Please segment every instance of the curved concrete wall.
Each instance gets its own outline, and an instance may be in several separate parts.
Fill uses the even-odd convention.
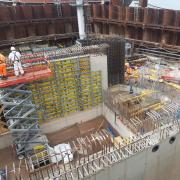
[[[77,22],[76,11],[75,7],[73,7],[67,4],[57,5],[49,4],[44,5],[30,5],[8,6],[0,6],[0,46],[9,45],[13,43],[19,43],[37,40],[59,39],[64,38],[71,38],[78,35],[78,29]]]
[[[147,180],[179,180],[180,174],[180,140],[180,134],[178,134],[177,133],[175,142],[172,144],[169,143],[169,138],[163,141],[159,144],[159,150],[155,152],[152,152],[152,147],[148,148],[141,152],[131,157],[124,160],[96,173],[96,174],[86,179],[93,180]]]
[[[112,35],[113,34],[120,35],[138,44],[158,46],[174,50],[175,49],[180,49],[180,12],[166,9],[144,8],[141,7],[137,8],[121,6],[113,4],[107,5],[108,4],[102,5],[98,3],[93,3],[91,6],[91,22],[93,26],[93,33],[108,34]],[[29,41],[33,42],[33,40],[39,39],[43,40],[52,39],[61,39],[65,38],[70,40],[73,37],[78,37],[78,27],[75,7],[65,4],[58,5],[48,4],[40,5],[21,5],[13,7],[14,6],[0,6],[0,28],[1,32],[0,37],[0,46],[9,45],[16,42]]]
[[[92,20],[94,28],[94,33],[109,35],[115,34],[116,35],[120,35],[130,40],[135,42],[136,44],[140,44],[158,46],[171,49],[180,49],[180,11],[171,10],[165,9],[145,8],[139,7],[140,8],[109,5],[103,5],[93,4],[92,11]]]

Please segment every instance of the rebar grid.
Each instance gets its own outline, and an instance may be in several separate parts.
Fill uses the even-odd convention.
[[[145,89],[136,89],[135,94],[129,94],[129,87],[125,85],[117,85],[110,88],[106,91],[104,91],[104,101],[105,105],[115,113],[118,120],[122,122],[126,126],[135,134],[144,134],[150,131],[157,129],[166,124],[176,120],[180,107],[180,103],[176,100],[178,99],[166,102],[162,100],[162,93],[155,90]]]
[[[97,55],[106,54],[109,47],[109,45],[105,43],[100,43],[96,45],[86,46],[81,47],[83,46],[77,44],[71,47],[65,48],[49,51],[44,51],[36,53],[30,54],[26,54],[23,56],[22,57],[22,62],[24,59],[24,61],[28,59],[28,60],[30,59],[45,58],[45,56],[48,60],[53,61],[57,59],[73,57],[78,56],[90,54]]]

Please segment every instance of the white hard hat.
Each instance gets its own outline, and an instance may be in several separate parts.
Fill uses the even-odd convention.
[[[129,63],[127,62],[126,61],[125,66],[129,66]]]
[[[11,51],[15,51],[16,50],[15,47],[11,47],[10,49]]]

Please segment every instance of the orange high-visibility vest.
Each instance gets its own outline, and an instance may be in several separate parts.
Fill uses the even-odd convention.
[[[0,75],[2,76],[6,76],[7,75],[6,66],[6,60],[5,56],[3,56],[0,52]]]
[[[129,66],[126,71],[127,73],[131,75],[132,74],[132,70]]]
[[[5,65],[6,64],[6,60],[5,56],[0,53],[0,65]]]

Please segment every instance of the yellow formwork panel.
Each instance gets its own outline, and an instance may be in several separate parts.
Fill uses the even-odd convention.
[[[55,91],[57,90],[57,84],[53,85],[40,86],[37,88],[40,88],[39,91],[43,90],[44,91],[49,91],[47,90],[52,91],[52,90]]]
[[[92,80],[93,84],[92,82],[93,94],[93,104],[96,105],[97,105],[102,102],[102,83],[101,83],[102,81],[101,72],[99,71],[95,72],[92,72]]]
[[[58,98],[58,96],[56,97],[52,97],[54,96],[49,97],[50,95],[46,97],[45,96],[40,99],[43,100],[45,102],[49,102],[49,101],[53,102],[57,102],[58,101],[57,97]]]
[[[51,63],[51,68],[55,76],[46,80],[47,81],[41,81],[37,83],[32,84],[30,88],[33,93],[33,100],[36,105],[41,104],[44,109],[44,113],[47,118],[51,118],[68,115],[70,113],[75,112],[79,110],[84,110],[90,108],[95,105],[97,105],[102,101],[101,72],[94,72],[90,73],[90,61],[89,57],[79,58],[74,58],[66,60],[61,60]],[[41,120],[43,118],[43,114],[38,114]],[[79,60],[79,65],[78,63]]]

